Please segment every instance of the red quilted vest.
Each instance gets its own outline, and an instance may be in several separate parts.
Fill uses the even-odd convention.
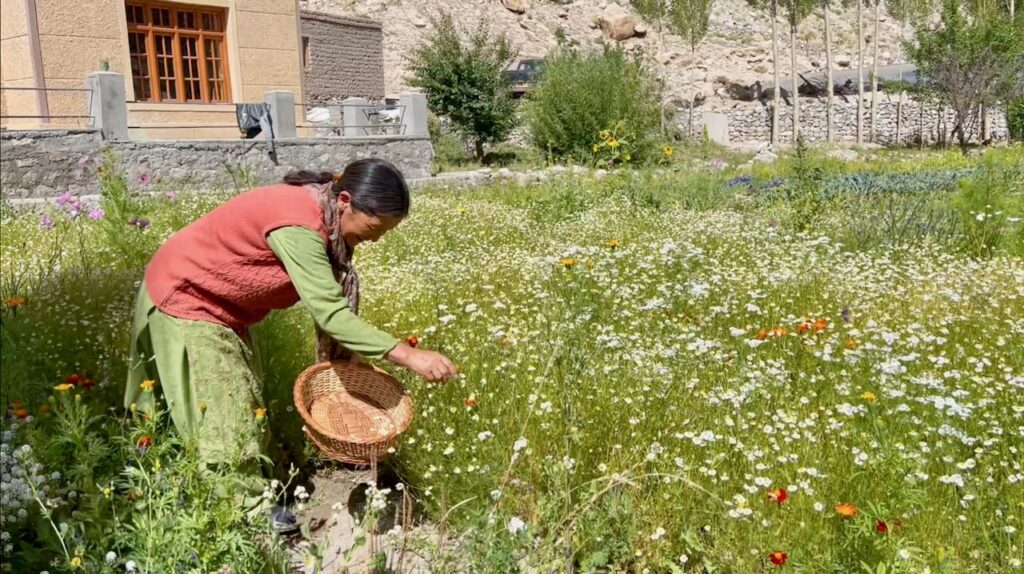
[[[299,301],[299,297],[283,265],[269,247],[266,238],[271,231],[284,226],[300,226],[316,231],[327,243],[327,232],[323,225],[321,208],[304,187],[279,184],[252,190],[236,196],[175,234],[160,247],[145,270],[145,282],[149,295],[158,309],[174,317],[207,321],[227,326],[240,334],[267,315],[271,310],[287,308]]]

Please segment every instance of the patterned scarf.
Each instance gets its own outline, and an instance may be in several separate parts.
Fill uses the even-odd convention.
[[[331,190],[333,183],[325,184],[310,184],[306,186],[309,193],[319,204],[323,213],[323,221],[328,233],[328,251],[335,277],[348,301],[352,313],[359,314],[359,278],[352,261],[353,251],[346,243],[338,226],[338,214],[336,197]],[[317,361],[340,360],[352,360],[355,356],[317,326]]]

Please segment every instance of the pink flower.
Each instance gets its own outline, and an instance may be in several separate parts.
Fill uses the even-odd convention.
[[[165,196],[167,200],[172,201],[176,198],[176,193],[172,191],[165,192]]]
[[[139,183],[144,186],[149,184],[151,179],[151,177],[148,173],[144,173],[139,176]]]
[[[52,218],[49,214],[43,214],[40,224],[40,227],[45,230],[50,230],[54,228],[55,224]]]
[[[101,208],[97,208],[88,212],[88,217],[93,220],[100,220],[104,218],[105,214],[104,210]]]
[[[91,159],[89,155],[84,155],[86,156],[82,156],[78,161],[78,165],[83,168],[90,160]]]

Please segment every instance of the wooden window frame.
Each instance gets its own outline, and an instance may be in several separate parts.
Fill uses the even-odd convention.
[[[145,35],[146,53],[151,98],[142,100],[137,93],[135,102],[187,104],[218,103],[231,103],[232,99],[226,34],[228,15],[226,8],[145,0],[129,0],[124,3],[126,12],[131,7],[142,7],[144,24],[133,23],[126,15],[128,34],[137,33]],[[161,98],[161,81],[156,50],[156,38],[158,36],[172,36],[173,79],[176,98]],[[194,38],[198,67],[198,76],[200,88],[200,99],[186,100],[185,79],[181,42],[181,38]],[[214,100],[210,96],[210,72],[208,65],[206,49],[208,40],[218,40],[220,45],[219,57],[221,72],[222,98]],[[153,8],[169,11],[170,26],[154,25],[152,14]],[[195,29],[179,27],[179,13],[192,13],[195,17]],[[204,30],[203,15],[216,15],[219,25],[217,30]],[[136,82],[133,74],[132,83]]]

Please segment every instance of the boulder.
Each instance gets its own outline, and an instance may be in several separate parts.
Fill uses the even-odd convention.
[[[769,70],[769,66],[765,64],[761,63],[763,64],[759,64],[754,67],[754,71],[760,74],[763,74],[768,72]]]
[[[648,32],[648,26],[641,22],[637,22],[634,26],[634,34],[641,37],[645,36]]]
[[[754,162],[763,163],[769,163],[773,162],[779,157],[774,153],[766,149],[765,149],[758,152],[753,159]]]
[[[529,7],[529,0],[502,0],[502,5],[510,11],[518,14],[522,14],[526,12]]]
[[[846,68],[850,67],[852,61],[852,57],[848,54],[838,54],[833,57],[833,61],[835,65],[839,67]]]
[[[621,6],[613,4],[606,7],[597,18],[598,25],[604,34],[613,39],[619,41],[625,40],[634,36],[636,31],[635,28],[638,23],[637,19]]]

